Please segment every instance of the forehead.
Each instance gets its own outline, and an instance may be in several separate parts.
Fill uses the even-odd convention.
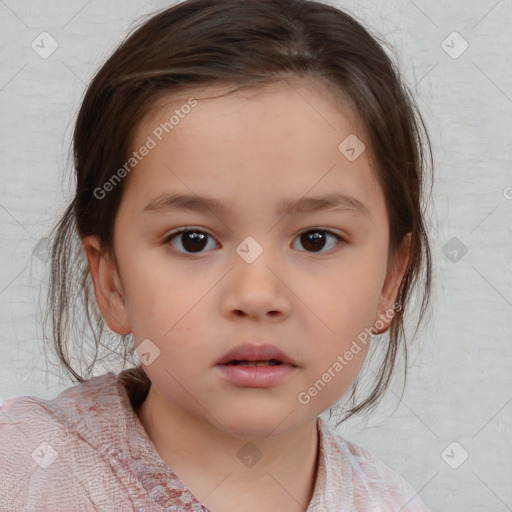
[[[169,94],[163,93],[152,102],[146,114],[134,131],[134,140],[139,139],[163,122],[171,120],[169,114],[176,113],[182,121],[186,117],[192,117],[190,122],[179,123],[183,127],[200,129],[200,125],[204,120],[202,116],[212,119],[216,115],[223,116],[230,111],[244,109],[246,119],[251,120],[251,114],[261,122],[262,116],[255,116],[266,109],[264,117],[275,124],[280,114],[303,120],[307,118],[315,125],[322,124],[326,134],[336,131],[341,117],[356,132],[364,137],[365,128],[361,122],[352,99],[345,93],[328,82],[311,77],[291,77],[267,83],[242,87],[231,84],[217,84],[204,87],[188,87]],[[193,108],[193,117],[180,111],[191,110],[186,106],[192,99],[199,103],[200,108]]]
[[[317,183],[331,188],[343,181],[348,189],[359,180],[361,185],[372,188],[375,184],[368,150],[352,163],[340,153],[339,145],[350,134],[364,140],[365,136],[351,103],[341,94],[337,96],[321,82],[294,79],[243,90],[236,90],[231,84],[191,89],[175,94],[163,96],[156,100],[135,131],[132,146],[133,152],[142,146],[150,137],[155,146],[130,175],[130,181],[134,181],[132,192],[148,196],[172,184],[183,190],[192,186],[206,196],[212,186],[221,186],[227,197],[238,194],[241,188],[252,187],[255,194],[264,190],[266,194],[292,187],[294,191],[303,195]]]

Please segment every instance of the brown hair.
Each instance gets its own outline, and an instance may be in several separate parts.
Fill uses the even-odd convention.
[[[427,312],[431,282],[431,256],[424,221],[424,193],[425,171],[433,166],[430,142],[422,119],[398,71],[376,38],[350,16],[331,6],[308,0],[187,0],[152,16],[120,45],[97,73],[87,89],[78,115],[73,140],[76,194],[54,229],[47,317],[51,314],[53,340],[59,359],[74,378],[81,382],[90,377],[101,347],[135,366],[133,340],[130,335],[116,336],[114,342],[104,343],[105,325],[95,300],[89,300],[94,291],[88,265],[80,237],[97,234],[105,254],[113,256],[113,228],[126,180],[122,181],[100,201],[94,193],[129,159],[134,129],[157,99],[193,88],[227,84],[237,89],[254,87],[292,77],[312,77],[350,100],[367,136],[377,175],[385,197],[390,225],[390,252],[396,250],[407,233],[411,233],[410,259],[397,299],[401,307],[394,317],[388,332],[389,341],[374,384],[366,398],[345,412],[345,418],[376,404],[390,381],[400,348],[407,354],[403,320],[412,289],[424,278],[418,321],[414,335]],[[94,356],[83,377],[73,369],[69,355],[70,321],[81,338],[90,326],[94,338]],[[75,316],[69,312],[78,300],[86,314],[83,327],[77,326]],[[357,382],[353,386],[351,397],[355,397]]]

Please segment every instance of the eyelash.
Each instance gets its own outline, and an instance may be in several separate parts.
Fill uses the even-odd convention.
[[[303,251],[311,254],[321,254],[334,252],[340,249],[340,245],[343,245],[346,241],[340,236],[330,230],[318,228],[310,228],[299,233],[296,238],[308,233],[322,233],[330,235],[336,239],[337,243],[335,247],[328,251]],[[165,237],[164,242],[168,244],[179,235],[186,232],[201,233],[213,239],[213,236],[202,230],[191,227],[182,227],[175,230],[167,236]],[[195,252],[185,252],[173,249],[180,254],[195,255],[201,255],[205,251]]]

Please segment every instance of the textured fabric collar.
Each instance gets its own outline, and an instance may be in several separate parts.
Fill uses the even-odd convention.
[[[98,450],[104,450],[111,446],[113,438],[117,441],[115,449],[125,451],[125,460],[133,477],[139,479],[151,498],[163,506],[169,506],[168,497],[180,498],[184,503],[200,506],[199,502],[181,480],[161,458],[134,410],[142,403],[149,389],[149,380],[139,368],[125,370],[118,374],[111,372],[92,378],[79,385],[64,390],[54,401],[55,409],[61,423],[84,439]],[[333,492],[337,493],[343,492],[340,480],[327,470],[331,466],[332,450],[335,446],[329,427],[321,418],[317,418],[319,451],[317,456],[318,466],[313,496],[307,512],[330,510],[324,498]],[[209,510],[200,507],[196,510]]]
[[[67,432],[89,445],[91,452],[109,465],[111,473],[105,482],[112,486],[98,492],[99,500],[107,499],[104,492],[114,492],[107,489],[127,489],[134,510],[179,510],[208,512],[207,508],[199,502],[181,480],[161,458],[146,432],[135,411],[147,395],[150,383],[142,370],[135,368],[116,373],[110,372],[90,379],[80,384],[65,390],[53,400],[35,399],[38,405],[52,422],[56,421],[65,428]],[[316,422],[318,435],[317,472],[313,495],[306,512],[374,511],[428,512],[410,485],[401,477],[378,459],[365,450],[338,436],[323,419],[318,417]]]

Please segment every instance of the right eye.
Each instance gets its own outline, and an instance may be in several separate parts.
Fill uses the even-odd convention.
[[[167,236],[165,240],[166,243],[170,243],[177,251],[187,254],[198,254],[205,251],[202,250],[208,246],[208,238],[210,238],[214,245],[214,249],[216,243],[210,235],[198,229],[190,228],[179,228]]]

